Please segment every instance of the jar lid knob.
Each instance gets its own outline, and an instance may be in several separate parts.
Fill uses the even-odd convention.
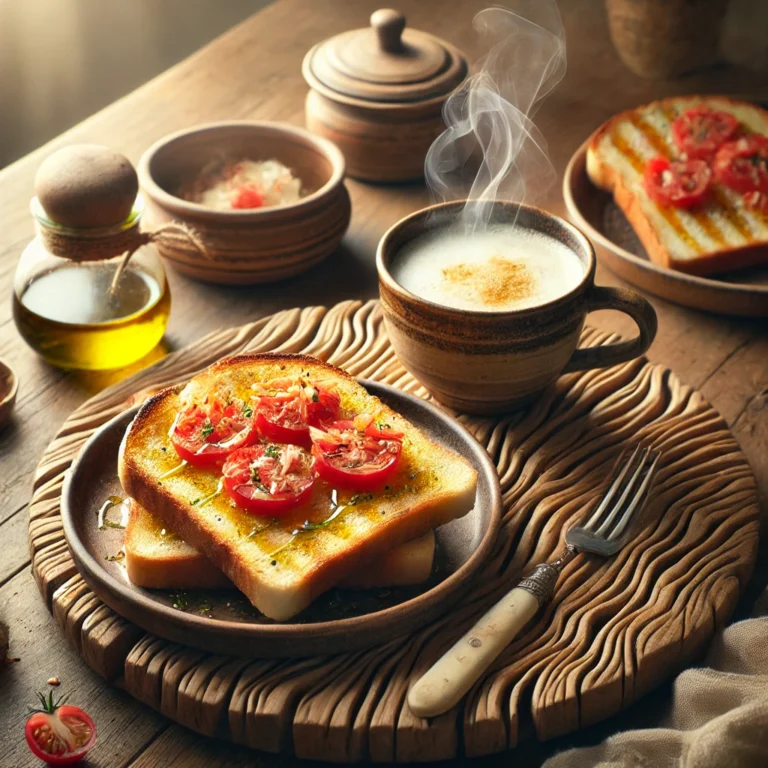
[[[391,9],[379,9],[372,14],[370,18],[370,24],[376,32],[378,37],[380,47],[384,52],[391,53],[398,53],[404,50],[402,39],[402,34],[406,25],[406,19],[404,15],[398,11]]]

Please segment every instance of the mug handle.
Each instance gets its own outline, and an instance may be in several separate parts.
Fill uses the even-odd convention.
[[[628,289],[593,285],[587,297],[587,312],[605,309],[617,310],[629,315],[635,322],[639,330],[639,335],[630,340],[600,346],[576,349],[562,372],[565,373],[607,367],[626,362],[645,353],[654,339],[657,329],[657,317],[653,306],[637,292]]]

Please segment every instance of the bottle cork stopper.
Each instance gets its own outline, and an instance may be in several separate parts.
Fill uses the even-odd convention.
[[[136,172],[129,160],[123,155],[104,146],[92,144],[79,144],[63,148],[55,152],[42,163],[35,177],[35,192],[41,205],[50,219],[63,226],[73,228],[98,228],[114,226],[125,220],[131,213],[138,190],[138,180]]]

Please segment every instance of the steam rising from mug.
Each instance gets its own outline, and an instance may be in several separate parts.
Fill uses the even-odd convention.
[[[474,204],[465,206],[459,223],[467,232],[485,228],[489,221],[494,200],[530,201],[541,196],[557,179],[548,157],[546,143],[531,120],[545,96],[562,80],[566,68],[564,31],[556,0],[517,0],[514,10],[498,7],[487,8],[474,16],[473,27],[487,43],[488,53],[477,64],[476,71],[444,104],[443,115],[448,128],[432,144],[425,161],[425,177],[434,197],[444,201],[466,198]]]

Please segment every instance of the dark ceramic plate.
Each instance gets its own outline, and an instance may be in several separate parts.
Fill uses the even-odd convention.
[[[586,153],[591,137],[574,154],[565,171],[563,183],[563,195],[571,220],[596,244],[603,247],[599,252],[600,260],[621,277],[637,286],[672,302],[696,309],[722,314],[761,317],[768,316],[768,268],[746,270],[710,278],[689,275],[652,263],[624,214],[614,202],[612,195],[595,187],[588,178],[586,171]]]
[[[70,469],[63,490],[61,508],[64,530],[78,569],[95,593],[118,614],[160,637],[212,652],[261,657],[285,657],[332,654],[373,646],[412,631],[439,616],[468,588],[472,579],[489,554],[499,528],[501,516],[501,494],[496,469],[484,450],[462,426],[427,402],[376,382],[362,382],[365,387],[436,441],[466,458],[478,472],[476,504],[469,514],[435,530],[437,544],[434,570],[430,581],[416,587],[353,591],[330,590],[290,623],[278,624],[260,615],[238,590],[223,590],[171,592],[141,588],[130,583],[116,555],[122,550],[123,530],[99,530],[96,517],[100,506],[110,495],[123,495],[116,471],[119,444],[138,407],[125,412],[101,427],[87,442]]]

